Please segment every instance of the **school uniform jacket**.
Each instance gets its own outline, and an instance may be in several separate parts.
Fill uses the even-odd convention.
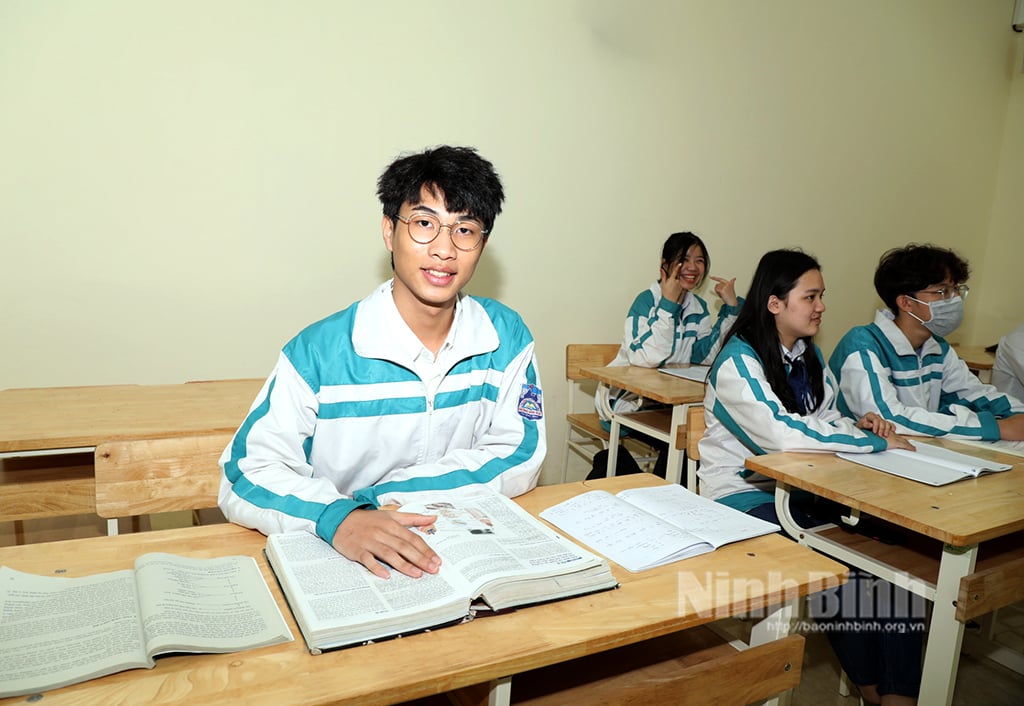
[[[635,298],[625,321],[623,343],[616,357],[609,365],[633,365],[652,368],[675,364],[710,364],[719,350],[721,339],[734,322],[742,304],[741,298],[736,307],[723,304],[713,322],[706,301],[688,290],[681,304],[662,298],[660,283],[656,282],[649,289],[642,292]],[[600,384],[595,397],[595,405],[599,415],[605,421],[610,420],[613,410],[623,413],[634,411],[639,407],[637,395]]]
[[[400,317],[387,281],[364,300],[304,329],[282,349],[276,366],[221,459],[220,506],[229,520],[267,533],[303,529],[331,542],[338,526],[354,508],[406,503],[420,493],[484,484],[510,497],[535,488],[547,445],[533,338],[518,314],[494,300],[459,295],[452,332],[439,355],[452,365],[440,378],[427,383],[415,373],[414,361],[424,347]]]
[[[853,420],[842,417],[835,406],[835,382],[824,363],[820,350],[815,347],[814,352],[822,362],[824,374],[824,398],[817,410],[805,415],[788,412],[766,380],[762,362],[750,345],[740,337],[733,337],[723,348],[711,370],[704,400],[707,429],[699,444],[701,467],[698,473],[701,494],[743,511],[772,500],[774,481],[744,468],[744,460],[753,455],[790,451],[808,451],[865,453],[886,449],[886,441],[872,433],[856,428]],[[791,357],[800,356],[805,349],[804,340],[798,340]]]
[[[981,383],[943,338],[931,335],[917,353],[897,325],[890,310],[879,310],[872,324],[853,328],[841,339],[830,359],[830,366],[839,382],[838,406],[841,412],[850,416],[859,416],[869,412],[876,412],[897,425],[897,433],[972,439],[997,440],[1000,436],[997,419],[1024,412],[1024,403],[998,391],[995,387]]]

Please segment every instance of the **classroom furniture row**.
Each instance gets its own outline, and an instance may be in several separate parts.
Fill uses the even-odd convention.
[[[223,703],[390,704],[449,692],[453,703],[529,704],[598,703],[745,703],[774,698],[799,683],[804,638],[788,634],[796,604],[807,594],[845,581],[845,567],[777,534],[740,542],[698,557],[635,574],[613,566],[619,589],[524,608],[427,633],[311,656],[301,638],[289,643],[232,654],[173,655],[160,658],[154,669],[126,671],[45,693],[46,703]],[[30,573],[81,576],[128,567],[136,556],[153,550],[198,557],[244,554],[255,557],[294,634],[300,635],[263,554],[264,536],[231,523],[55,542],[44,545],[45,552],[29,546],[0,548],[0,563]],[[664,482],[647,474],[541,487],[516,500],[532,514],[595,486],[611,491]],[[748,643],[741,644],[708,628],[721,619],[743,615],[755,621]]]

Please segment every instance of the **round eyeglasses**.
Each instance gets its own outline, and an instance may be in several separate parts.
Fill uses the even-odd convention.
[[[478,247],[489,230],[484,230],[476,221],[459,221],[449,224],[441,223],[437,217],[428,213],[416,212],[406,218],[396,214],[396,218],[406,224],[411,238],[419,244],[429,244],[436,239],[442,228],[448,228],[451,240],[454,247],[461,251],[472,251]]]
[[[958,295],[962,298],[965,299],[969,293],[970,289],[967,285],[961,284],[950,287],[944,287],[933,290],[922,290],[918,293],[934,294],[945,300],[951,299],[954,295]]]

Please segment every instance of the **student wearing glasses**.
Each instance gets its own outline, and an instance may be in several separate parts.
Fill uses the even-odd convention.
[[[518,314],[496,301],[470,296],[462,291],[472,278],[504,199],[502,184],[491,163],[469,148],[444,146],[396,159],[379,177],[377,193],[383,207],[381,226],[384,245],[391,254],[394,277],[351,306],[305,328],[282,348],[277,364],[220,460],[223,472],[218,503],[229,520],[267,533],[302,529],[318,536],[383,579],[390,575],[385,565],[412,577],[437,572],[441,560],[410,527],[431,525],[431,516],[377,509],[384,505],[400,505],[424,491],[458,491],[484,485],[508,496],[520,495],[536,486],[546,447],[541,392],[532,336]]]
[[[897,433],[993,441],[1001,439],[1016,441],[1024,439],[1024,403],[979,380],[945,339],[961,324],[969,274],[969,264],[950,249],[913,244],[885,252],[876,269],[874,280],[876,292],[888,308],[878,311],[872,324],[853,328],[839,342],[828,362],[840,385],[838,407],[845,415],[858,416],[871,412],[895,423]]]

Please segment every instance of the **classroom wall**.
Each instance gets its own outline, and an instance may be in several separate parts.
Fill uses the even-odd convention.
[[[521,312],[535,334],[549,421],[548,481],[560,477],[565,414],[564,344],[617,340],[629,302],[656,277],[660,244],[672,230],[693,229],[709,242],[715,274],[735,277],[742,292],[762,251],[802,245],[823,261],[829,309],[819,343],[828,351],[848,327],[868,320],[877,304],[869,279],[881,251],[914,240],[957,247],[975,266],[964,341],[984,344],[1024,315],[1015,275],[1020,262],[1019,195],[1024,178],[1024,90],[1020,73],[1021,37],[1009,28],[1013,0],[697,1],[560,0],[389,2],[233,0],[5,0],[0,3],[0,328],[4,335],[0,387],[162,382],[266,375],[283,343],[303,326],[360,298],[391,273],[380,235],[374,179],[392,158],[440,142],[476,145],[503,174],[508,200],[469,290],[500,298]]]
[[[1007,53],[1004,70],[1010,85],[1009,101],[998,164],[991,220],[983,256],[972,261],[975,271],[972,282],[970,317],[960,335],[965,342],[984,344],[996,343],[1002,335],[1024,323],[1024,293],[1020,292],[1021,268],[1024,263],[1024,212],[1020,206],[1024,201],[1024,33],[1017,33]],[[964,239],[983,239],[986,231],[979,229],[964,234]]]

